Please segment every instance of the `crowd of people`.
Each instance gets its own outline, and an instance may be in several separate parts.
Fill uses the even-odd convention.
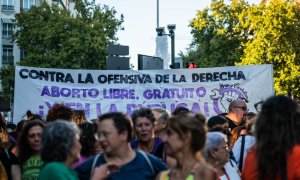
[[[110,112],[102,114],[98,119],[87,120],[82,110],[74,110],[62,104],[55,104],[49,111],[45,120],[41,117],[28,111],[26,119],[22,120],[15,126],[6,124],[4,116],[0,115],[0,180],[71,180],[136,179],[179,180],[183,179],[190,180],[196,179],[215,180],[271,180],[276,179],[289,180],[300,179],[300,109],[298,104],[293,100],[285,96],[274,96],[267,99],[258,113],[248,112],[247,103],[242,99],[237,99],[230,102],[227,113],[211,117],[207,119],[201,114],[195,113],[184,107],[177,107],[173,112],[169,112],[164,109],[143,107],[135,110],[130,117],[121,112]]]

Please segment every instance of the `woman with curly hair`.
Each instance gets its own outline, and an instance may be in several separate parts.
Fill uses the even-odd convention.
[[[17,148],[18,158],[21,166],[22,178],[23,179],[37,179],[39,173],[40,167],[42,163],[41,159],[39,155],[40,149],[41,135],[43,131],[45,124],[42,120],[31,120],[26,124],[21,132],[21,133],[17,142]]]
[[[72,121],[72,119],[75,113],[74,112],[71,108],[63,104],[56,104],[51,107],[51,108],[48,112],[46,119],[46,123],[55,121],[59,119],[61,120]]]
[[[242,179],[247,180],[258,179],[258,180],[281,179],[291,180],[300,178],[300,145],[298,145],[297,128],[299,128],[300,116],[299,106],[296,102],[285,96],[274,96],[266,100],[258,117],[255,124],[255,129],[256,145],[249,151],[245,161],[244,167],[242,175]]]

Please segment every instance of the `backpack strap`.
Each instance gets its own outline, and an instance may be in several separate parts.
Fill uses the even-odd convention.
[[[90,173],[90,177],[92,177],[95,170],[96,164],[99,158],[102,154],[103,153],[100,153],[96,155],[93,161],[93,162]]]
[[[138,152],[139,152],[143,155],[147,162],[153,174],[155,174],[155,171],[153,166],[148,156],[145,152],[138,150]]]
[[[241,141],[241,148],[239,162],[239,169],[241,173],[242,171],[243,165],[244,155],[245,141],[245,135],[241,135],[242,140]]]

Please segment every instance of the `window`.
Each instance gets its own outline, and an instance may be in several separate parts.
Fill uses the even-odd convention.
[[[5,10],[14,10],[14,0],[2,0],[2,9]]]
[[[13,50],[13,46],[3,46],[3,51],[2,64],[5,65],[13,64],[14,63]]]
[[[20,59],[21,61],[28,57],[28,51],[26,50],[21,49],[20,54],[21,52]]]
[[[13,33],[13,24],[11,23],[3,23],[2,38],[4,39],[8,39],[12,37]]]
[[[31,6],[36,5],[37,5],[36,2],[36,0],[23,0],[23,10],[27,11]]]

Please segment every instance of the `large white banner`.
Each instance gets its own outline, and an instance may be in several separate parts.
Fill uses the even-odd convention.
[[[28,110],[45,117],[49,109],[56,103],[63,103],[74,109],[85,110],[87,119],[95,118],[104,113],[114,111],[120,111],[130,115],[134,109],[142,106],[151,107],[162,107],[172,112],[176,107],[181,106],[189,108],[194,112],[201,112],[207,117],[226,112],[230,101],[238,98],[248,100],[248,107],[250,111],[257,112],[255,108],[265,99],[274,94],[273,75],[272,65],[253,65],[249,66],[240,66],[209,68],[185,69],[155,70],[134,71],[132,70],[120,70],[116,71],[108,70],[80,70],[40,68],[17,66],[15,73],[14,116],[14,122],[19,122]]]

